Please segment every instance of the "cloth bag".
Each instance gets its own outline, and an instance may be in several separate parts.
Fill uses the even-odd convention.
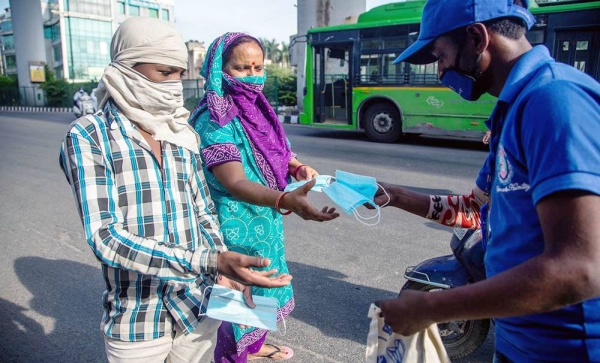
[[[450,359],[444,347],[436,324],[433,324],[423,331],[409,336],[403,336],[393,332],[390,326],[384,324],[384,318],[380,316],[381,309],[374,304],[370,305],[368,316],[371,320],[369,332],[367,338],[366,358],[365,363],[450,363]]]

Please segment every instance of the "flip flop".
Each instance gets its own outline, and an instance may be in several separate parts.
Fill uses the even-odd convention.
[[[291,348],[284,346],[278,346],[271,344],[263,344],[274,348],[274,351],[265,356],[259,356],[255,355],[251,357],[248,357],[248,360],[270,359],[273,360],[287,360],[292,358],[294,354],[293,350]],[[286,355],[282,357],[274,357],[279,353],[283,353]]]

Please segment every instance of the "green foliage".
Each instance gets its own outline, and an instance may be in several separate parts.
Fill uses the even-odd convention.
[[[193,112],[199,103],[201,99],[202,98],[196,97],[189,97],[191,98],[187,98],[184,102],[184,107],[191,112]]]
[[[46,76],[46,81],[39,86],[44,90],[46,101],[46,106],[53,107],[71,107],[73,104],[73,96],[81,86],[89,95],[93,89],[97,87],[98,82],[95,80],[91,80],[87,82],[79,83],[70,83],[63,79],[57,79],[54,74],[46,64],[45,68]]]
[[[68,107],[72,105],[72,92],[70,95],[69,91],[71,88],[69,84],[66,80],[62,79],[57,79],[47,65],[45,66],[46,78],[46,82],[42,83],[40,87],[44,90],[46,101],[46,106],[55,107]]]
[[[296,105],[296,75],[293,75],[289,69],[284,67],[280,67],[277,65],[272,64],[266,66],[267,78],[263,92],[269,101],[273,106],[292,106]]]
[[[0,87],[13,86],[17,86],[17,83],[15,78],[7,76],[3,75],[0,75]]]
[[[15,78],[8,76],[0,75],[0,105],[5,106],[11,106],[18,105],[20,100],[20,95],[19,91],[18,84]]]

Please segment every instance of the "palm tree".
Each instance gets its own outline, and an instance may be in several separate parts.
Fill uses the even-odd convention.
[[[269,40],[265,39],[260,40],[263,46],[265,53],[265,59],[269,60],[274,63],[276,63],[279,55],[279,45],[276,39]]]
[[[280,51],[281,57],[282,66],[287,68],[288,66],[289,68],[290,60],[290,52],[289,43],[282,42]]]

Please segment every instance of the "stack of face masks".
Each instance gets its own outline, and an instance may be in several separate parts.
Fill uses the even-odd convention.
[[[380,219],[380,207],[373,202],[375,194],[379,188],[375,178],[337,170],[334,177],[326,175],[320,175],[315,177],[316,183],[311,190],[325,193],[336,205],[350,215],[354,215],[357,220],[362,223],[369,226],[373,226],[379,223]],[[357,208],[367,203],[376,209],[376,215],[369,217],[364,217],[358,212]],[[309,181],[299,181],[288,185],[284,191],[293,191]],[[372,224],[367,221],[376,219]]]
[[[214,319],[275,331],[277,330],[277,313],[278,303],[277,299],[270,297],[257,296],[253,295],[253,300],[256,306],[255,308],[251,308],[246,304],[242,291],[233,290],[214,283],[207,308],[206,315]]]

